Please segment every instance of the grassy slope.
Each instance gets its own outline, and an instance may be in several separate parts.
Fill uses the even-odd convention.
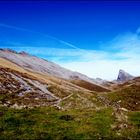
[[[6,67],[5,71],[13,73],[17,73],[23,77],[29,78],[30,79],[37,80],[48,85],[48,90],[58,97],[63,98],[64,98],[70,95],[70,94],[74,94],[76,95],[78,92],[78,96],[73,96],[75,98],[69,98],[63,101],[61,105],[64,109],[66,105],[67,107],[65,108],[82,107],[93,107],[95,108],[98,103],[98,102],[96,99],[95,94],[83,88],[77,86],[71,83],[64,80],[49,76],[50,75],[43,75],[39,73],[36,73],[23,69],[17,65],[5,59],[0,58],[0,67]],[[7,100],[10,98],[10,100],[12,99],[12,100],[17,102],[21,102],[21,101],[25,103],[27,100],[24,101],[22,98],[12,97],[13,94],[8,94],[3,93],[5,94],[1,94],[0,99],[3,98]],[[35,100],[35,103],[40,102]],[[30,102],[34,102],[33,100],[30,100]],[[11,98],[16,98],[14,99]],[[82,99],[85,98],[84,100]],[[0,80],[1,82],[1,78]],[[28,103],[29,105],[29,102]]]
[[[0,137],[1,139],[8,138],[16,138],[23,139],[27,138],[36,139],[68,139],[87,139],[92,138],[107,137],[109,138],[112,132],[110,131],[111,127],[111,123],[113,122],[113,118],[111,116],[112,111],[110,109],[102,110],[97,112],[90,110],[80,111],[82,110],[71,110],[63,112],[61,111],[56,110],[53,108],[41,108],[26,110],[15,110],[7,108],[1,108],[0,117]]]
[[[110,101],[115,102],[121,100],[121,106],[133,111],[127,113],[128,118],[127,127],[122,129],[117,127],[113,128],[112,126],[117,123],[119,123],[115,115],[113,115],[113,110],[108,107],[103,107],[96,111],[95,108],[88,107],[88,103],[86,108],[82,108],[83,105],[86,105],[88,98],[89,104],[93,102],[100,106],[96,99],[96,97],[90,94],[87,96],[88,94],[77,93],[73,95],[68,99],[64,100],[61,105],[64,106],[72,103],[72,108],[64,111],[46,107],[43,108],[25,109],[18,110],[4,107],[0,107],[0,139],[49,139],[103,139],[101,138],[108,139],[140,139],[140,111],[139,104],[135,104],[140,102],[140,90],[139,86],[134,85],[134,86],[127,87],[112,93],[106,94],[106,95]],[[42,75],[38,73],[34,73],[23,69],[12,63],[6,60],[2,60],[0,57],[0,65],[10,68],[14,70],[29,74],[32,77],[47,83],[57,83],[57,88],[53,85],[54,86],[49,88],[58,95],[64,97],[64,92],[57,93],[60,91],[60,86],[62,85],[61,89],[66,83],[70,86],[75,88],[75,86],[68,83],[62,80],[48,76],[49,75]]]
[[[115,123],[116,119],[112,114],[112,110],[111,108],[103,109],[99,111],[92,110],[90,107],[90,109],[82,110],[78,109],[76,110],[72,109],[67,111],[60,111],[53,108],[41,108],[27,109],[17,110],[8,108],[0,107],[0,139],[9,139],[7,138],[16,139],[70,139],[117,139],[140,138],[140,112],[130,113],[129,114],[129,128],[126,128],[121,131],[112,129],[111,125]],[[118,135],[118,132],[122,134]]]
[[[140,86],[138,85],[130,85],[132,86],[125,87],[121,89],[111,93],[107,94],[109,100],[111,100],[113,102],[120,102],[120,105],[125,108],[129,110],[135,111],[137,111],[135,110],[140,111]]]
[[[61,106],[65,108],[66,107],[64,106],[68,104],[68,102],[71,104],[70,107],[71,108],[75,107],[76,104],[76,107],[87,107],[91,106],[95,107],[98,102],[96,100],[95,94],[93,93],[91,93],[87,90],[79,87],[75,85],[61,79],[57,79],[57,78],[46,75],[44,75],[37,73],[31,72],[27,70],[23,69],[17,65],[5,59],[0,58],[0,67],[5,67],[0,69],[2,69],[7,73],[9,72],[21,75],[23,77],[34,80],[37,80],[48,85],[49,85],[48,90],[54,94],[58,97],[63,98],[68,96],[71,94],[77,94],[77,92],[79,96],[73,96],[75,97],[71,100],[67,99],[62,102],[64,104]],[[10,91],[10,95],[8,89],[4,92],[1,92],[0,90],[1,95],[0,96],[0,101],[6,101],[6,102],[10,100],[11,103],[12,101],[13,105],[15,102],[19,104],[23,103],[30,104],[32,101],[35,105],[36,104],[40,101],[36,101],[31,98],[31,99],[27,101],[27,98],[25,101],[24,98],[23,98],[16,96],[15,92],[17,92],[17,95],[20,91],[21,90],[17,88],[17,90],[13,88],[12,95]],[[18,84],[19,83],[15,80],[9,78],[5,76],[1,79],[0,77],[0,82],[4,82],[8,84],[9,82],[13,83],[14,82]],[[19,92],[16,91],[18,90]],[[82,99],[85,98],[84,100]],[[3,74],[2,76],[4,76]],[[68,106],[67,108],[69,108]],[[95,103],[92,103],[93,102]]]
[[[107,92],[111,91],[105,88],[92,83],[82,80],[73,80],[71,81],[72,83],[84,88],[92,91],[101,92]]]

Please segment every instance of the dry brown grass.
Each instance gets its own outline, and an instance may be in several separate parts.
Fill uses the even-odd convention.
[[[89,82],[82,80],[75,80],[71,81],[72,83],[84,88],[92,91],[101,92],[108,92],[111,91],[107,89],[102,87],[95,84],[93,84]]]
[[[81,91],[82,92],[89,93],[90,91],[88,90],[71,83],[71,82],[68,81],[63,79],[51,76],[47,74],[43,74],[31,71],[24,69],[21,67],[5,59],[1,58],[0,59],[0,67],[5,69],[10,72],[21,76],[25,78],[38,81],[44,84],[47,84],[49,87],[50,92],[51,92],[55,95],[61,98],[65,97],[66,96],[67,96],[73,92]]]

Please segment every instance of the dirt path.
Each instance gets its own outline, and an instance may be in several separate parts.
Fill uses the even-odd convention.
[[[73,93],[61,99],[62,98],[60,98],[55,102],[53,106],[54,106],[59,109],[62,109],[63,111],[64,108],[60,106],[60,103],[65,100],[71,97],[72,95],[73,97]]]

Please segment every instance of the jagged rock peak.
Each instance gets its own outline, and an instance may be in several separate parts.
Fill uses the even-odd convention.
[[[118,82],[124,82],[130,80],[134,78],[135,77],[125,71],[121,69],[120,68],[119,73],[117,79]]]
[[[13,53],[17,53],[17,52],[13,50],[8,48],[3,48],[5,49],[0,49],[0,51]]]
[[[26,56],[24,55],[29,56],[31,54],[28,54],[28,53],[24,51],[18,52],[14,50],[7,48],[2,49],[1,47],[0,51],[6,52],[9,53],[13,53],[22,55]]]

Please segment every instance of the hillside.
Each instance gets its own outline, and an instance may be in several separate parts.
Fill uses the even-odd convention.
[[[78,80],[74,79],[76,80],[71,80],[72,83],[79,86],[92,91],[101,92],[109,92],[110,90],[101,86],[91,83],[87,81],[82,80]]]
[[[69,98],[74,94],[79,96],[75,96],[75,100],[79,100],[82,107],[86,107],[95,95],[85,88],[73,84],[67,80],[62,79],[45,74],[38,73],[27,70],[9,61],[2,58],[0,58],[0,81],[1,91],[0,89],[1,97],[1,104],[3,104],[6,106],[16,106],[16,108],[22,108],[29,107],[31,108],[35,106],[56,106],[57,108],[61,108],[60,104],[65,100],[69,100]],[[86,102],[82,103],[81,95],[82,96],[87,96]],[[90,105],[96,107],[96,102]],[[67,108],[71,108],[73,106],[72,104]],[[96,88],[92,90],[94,91],[95,90],[96,92]],[[62,107],[65,108],[65,106]]]
[[[136,139],[140,139],[140,128],[139,130],[140,122],[140,78],[136,77],[125,82],[108,81],[98,82],[84,75],[67,70],[54,63],[30,55],[24,52],[19,53],[9,50],[1,50],[0,53],[0,139],[5,139],[9,138],[14,139],[85,139]]]
[[[128,81],[125,83],[118,85],[117,90],[108,94],[109,100],[111,100],[113,102],[118,102],[120,106],[129,110],[135,111],[139,111],[140,109],[140,77],[136,77],[138,78],[134,78],[133,80]]]
[[[71,71],[60,66],[59,65],[49,61],[31,55],[26,53],[27,52],[19,52],[19,53],[9,49],[0,49],[0,57],[8,60],[14,63],[23,68],[31,71],[36,72],[43,74],[48,74],[52,76],[54,76],[59,78],[68,79],[66,80],[78,79],[76,78],[90,82],[94,84],[97,84],[95,79],[95,82],[94,79],[90,78],[83,74],[76,72]]]

